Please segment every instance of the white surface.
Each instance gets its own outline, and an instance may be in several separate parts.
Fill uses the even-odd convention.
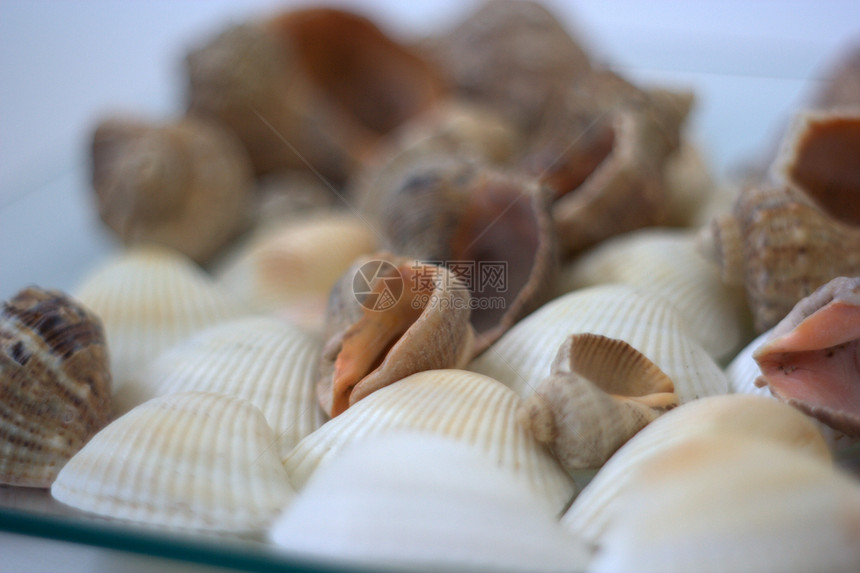
[[[227,22],[295,3],[260,0],[241,1],[0,0],[0,246],[0,298],[5,299],[29,283],[70,290],[98,260],[115,246],[98,223],[90,199],[87,169],[88,134],[96,118],[107,110],[130,110],[159,117],[182,110],[183,79],[180,62],[186,49]],[[860,4],[855,0],[695,0],[602,0],[570,2],[557,0],[546,3],[605,61],[636,80],[669,83],[694,89],[699,97],[691,132],[704,149],[719,174],[768,145],[775,132],[814,86],[809,83],[851,39],[860,42]],[[405,37],[434,32],[455,21],[476,6],[474,1],[343,0],[329,4],[352,6],[377,20],[383,27]],[[4,535],[0,537],[1,571],[97,571],[105,553],[89,551],[86,558],[64,559],[83,550],[50,543],[51,551],[32,548],[41,542]]]

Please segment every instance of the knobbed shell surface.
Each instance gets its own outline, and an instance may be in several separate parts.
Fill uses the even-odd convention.
[[[598,284],[618,282],[632,285],[662,297],[677,309],[689,333],[718,361],[732,356],[749,336],[749,315],[743,290],[723,284],[718,269],[698,251],[696,231],[664,228],[650,228],[631,232],[606,240],[562,268],[558,289],[560,293]]]
[[[578,334],[567,338],[555,359],[550,377],[542,381],[518,409],[518,419],[541,443],[546,443],[567,470],[599,467],[628,439],[657,417],[678,404],[671,379],[643,355],[623,341],[592,334]]]
[[[619,497],[620,510],[601,541],[601,547],[588,570],[597,572],[662,571],[851,571],[860,568],[860,482],[829,464],[777,444],[738,436],[700,436],[673,446],[643,464],[635,480]]]
[[[469,322],[469,292],[453,273],[442,267],[384,253],[378,253],[358,260],[333,288],[327,311],[325,344],[320,361],[317,393],[321,406],[331,417],[336,416],[373,392],[417,372],[443,368],[461,368],[471,358],[474,335]]]
[[[551,454],[516,422],[516,410],[520,401],[516,395],[500,383],[485,376],[460,370],[435,370],[415,374],[375,392],[305,438],[283,460],[295,487],[301,490],[318,467],[332,459],[348,444],[379,434],[401,429],[424,431],[453,438],[475,446],[497,465],[515,476],[555,511],[560,511],[573,496],[575,484]]]
[[[175,529],[246,533],[263,531],[294,495],[289,480],[273,446],[275,436],[258,409],[246,401],[214,393],[189,392],[160,397],[138,406],[103,429],[64,467],[51,488],[51,494],[58,501],[84,511],[115,519]]]
[[[584,571],[588,552],[561,528],[552,512],[523,484],[493,464],[477,449],[451,439],[427,433],[396,432],[347,446],[337,457],[316,472],[297,498],[275,522],[268,535],[275,544],[298,556],[333,558],[375,567],[385,566],[443,570],[542,571]]]
[[[0,315],[0,484],[48,488],[64,464],[97,432],[111,419],[111,378],[108,361],[108,349],[100,319],[91,311],[62,292],[28,287],[4,303]]]
[[[562,522],[576,536],[596,547],[602,544],[603,537],[618,515],[628,510],[618,499],[638,480],[640,467],[661,452],[699,436],[737,436],[747,439],[775,443],[815,459],[818,463],[830,461],[832,457],[826,443],[812,421],[797,410],[770,398],[751,395],[723,395],[709,397],[683,404],[658,418],[633,437],[612,456],[582,491],[562,518]]]
[[[141,402],[133,381],[139,372],[163,351],[196,333],[219,322],[241,316],[246,312],[215,285],[213,280],[189,259],[177,252],[163,247],[143,246],[124,251],[90,272],[75,291],[75,296],[101,318],[106,332],[110,353],[115,412],[122,413]]]
[[[274,317],[250,316],[225,322],[211,327],[161,354],[138,378],[143,398],[148,399],[163,395],[194,391],[218,393],[246,400],[259,408],[275,433],[278,451],[284,455],[302,438],[322,425],[322,416],[317,403],[315,388],[317,364],[320,350],[318,340],[287,323]]]
[[[240,142],[219,124],[201,119],[187,117],[175,121],[160,123],[118,116],[104,119],[99,122],[92,136],[92,180],[101,218],[126,245],[154,243],[173,248],[199,262],[206,262],[249,224],[252,212],[252,171],[248,157]]]
[[[469,364],[468,369],[485,374],[502,382],[524,397],[533,393],[534,389],[550,372],[551,365],[560,345],[571,334],[590,333],[623,340],[648,358],[672,380],[680,404],[704,396],[727,393],[728,381],[716,363],[686,330],[677,311],[663,299],[632,286],[620,284],[607,284],[574,291],[551,301],[518,323],[491,347]]]

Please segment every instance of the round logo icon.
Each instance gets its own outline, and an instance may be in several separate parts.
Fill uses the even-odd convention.
[[[381,260],[372,260],[360,266],[353,278],[353,293],[358,303],[366,309],[374,311],[384,311],[389,309],[397,303],[403,294],[404,284],[400,273],[394,265],[387,261]]]

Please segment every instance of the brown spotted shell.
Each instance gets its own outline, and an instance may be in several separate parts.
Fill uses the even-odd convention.
[[[62,467],[96,433],[111,420],[111,380],[106,342],[101,322],[95,314],[63,293],[29,286],[4,304],[0,316],[0,484],[48,488]]]

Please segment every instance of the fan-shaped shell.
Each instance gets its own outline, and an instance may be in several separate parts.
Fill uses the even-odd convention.
[[[551,301],[518,323],[496,343],[470,363],[468,369],[490,376],[509,386],[522,396],[530,395],[539,382],[549,374],[551,365],[561,343],[571,334],[592,333],[622,340],[647,357],[673,381],[680,404],[704,396],[727,393],[728,381],[719,367],[684,327],[677,311],[663,299],[629,285],[611,284],[577,290]]]
[[[277,520],[270,531],[270,539],[293,555],[344,560],[373,567],[392,566],[446,570],[539,571],[584,570],[588,551],[562,530],[553,512],[523,484],[492,463],[478,449],[458,441],[427,433],[396,432],[353,444],[315,473],[297,498]]]
[[[0,314],[0,484],[48,488],[64,464],[97,432],[111,419],[111,380],[105,336],[100,319],[90,310],[61,292],[28,287],[3,304]]]
[[[218,394],[191,392],[160,397],[138,406],[103,429],[63,468],[50,490],[54,498],[78,509],[110,518],[175,529],[227,532],[256,532],[264,530],[294,495],[285,471],[278,458],[274,435],[259,410],[246,401]]]
[[[516,422],[516,410],[520,400],[514,393],[498,382],[482,375],[459,370],[434,370],[415,374],[375,392],[305,438],[284,458],[284,464],[297,489],[301,489],[318,467],[337,456],[339,451],[348,444],[378,434],[398,429],[420,430],[451,437],[476,446],[491,460],[524,483],[555,510],[563,508],[574,494],[575,484],[550,453]]]
[[[114,407],[118,414],[140,403],[132,380],[147,365],[163,351],[211,325],[244,315],[242,308],[215,285],[213,280],[189,259],[170,249],[149,246],[129,249],[90,272],[75,291],[75,296],[97,314],[102,320],[108,341],[114,387]]]

